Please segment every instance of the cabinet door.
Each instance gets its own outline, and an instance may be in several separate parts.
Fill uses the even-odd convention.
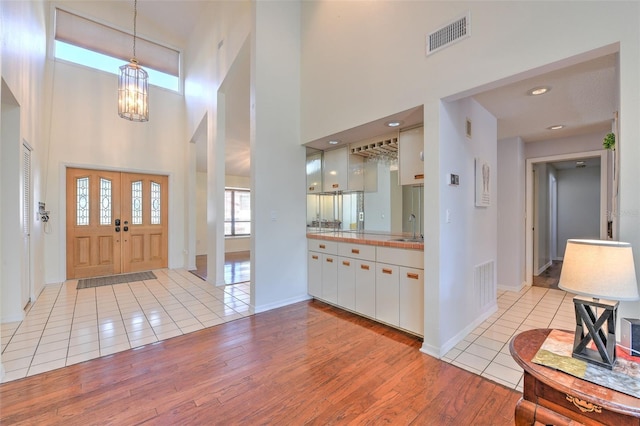
[[[325,255],[322,256],[322,273],[321,277],[322,281],[322,299],[335,304],[337,303],[338,275],[337,277],[338,269],[337,270],[338,259],[336,255]]]
[[[317,252],[309,251],[308,254],[308,292],[311,296],[316,297],[322,297],[322,254]]]
[[[387,264],[376,263],[376,318],[381,321],[394,326],[399,326],[399,266]]]
[[[423,337],[424,333],[424,271],[420,269],[401,267],[400,268],[400,327]]]
[[[376,285],[375,262],[357,261],[355,268],[355,311],[371,318],[376,318]]]
[[[344,257],[338,257],[338,288],[337,301],[338,305],[350,310],[355,310],[355,259]]]
[[[307,193],[317,193],[322,192],[322,153],[318,152],[307,156],[306,164],[307,180]]]
[[[348,154],[347,147],[346,147],[324,152],[324,168],[323,172],[324,184],[324,192],[343,191],[348,189],[347,183],[348,167]]]
[[[422,156],[424,145],[424,127],[420,127],[400,132],[399,137],[399,142],[398,146],[399,156],[398,164],[400,177],[400,184],[405,185],[420,184],[424,182],[424,164]]]

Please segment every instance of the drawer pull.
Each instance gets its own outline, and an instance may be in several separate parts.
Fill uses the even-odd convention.
[[[348,261],[344,261],[341,263],[345,266],[350,266],[350,262]]]
[[[327,247],[323,244],[320,244],[319,247],[320,249],[324,249]]]
[[[333,263],[333,258],[326,258],[326,262]]]
[[[382,273],[387,274],[392,274],[392,269],[384,268],[382,269]]]
[[[339,184],[332,184],[332,188],[335,189],[339,188]]]
[[[312,259],[317,260],[318,258],[318,256],[316,255],[312,255]]]
[[[414,175],[414,179],[416,180],[420,179],[424,179],[424,174],[416,174],[418,175]]]
[[[351,253],[354,254],[359,254],[360,252],[360,250],[358,249],[351,249]]]
[[[407,273],[407,278],[414,279],[419,279],[419,274],[415,273]]]
[[[364,270],[368,270],[370,269],[369,265],[363,264],[361,264],[360,268]]]
[[[599,406],[587,401],[579,399],[579,398],[566,394],[566,400],[574,404],[580,411],[584,413],[590,412],[601,413],[603,409]]]

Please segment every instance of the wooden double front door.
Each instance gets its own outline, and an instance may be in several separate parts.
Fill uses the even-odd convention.
[[[168,256],[168,176],[84,169],[68,168],[66,181],[66,215],[67,279],[102,276],[122,273],[143,271],[166,267]]]

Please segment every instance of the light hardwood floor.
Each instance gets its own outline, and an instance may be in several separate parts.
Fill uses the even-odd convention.
[[[160,342],[0,385],[0,424],[116,424],[120,425],[141,424],[275,424],[279,425],[328,424],[513,425],[513,410],[521,394],[452,365],[418,352],[421,341],[414,337],[316,301],[294,304]]]

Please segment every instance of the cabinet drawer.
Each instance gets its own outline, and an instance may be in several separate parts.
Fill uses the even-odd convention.
[[[402,249],[385,247],[377,247],[376,261],[378,262],[420,269],[424,269],[424,252],[419,250]]]
[[[603,424],[609,424],[618,426],[631,425],[637,426],[640,422],[639,419],[626,416],[622,414],[610,411],[598,405],[597,401],[583,400],[573,395],[558,391],[540,381],[536,381],[535,387],[535,391],[538,400],[538,404],[577,421],[586,424],[591,424],[594,420]]]
[[[338,243],[334,241],[329,241],[312,239],[308,239],[308,249],[311,251],[322,252],[320,253],[337,254],[338,252],[337,247]]]
[[[376,251],[375,246],[364,245],[360,244],[342,243],[338,243],[338,253],[340,256],[349,257],[356,259],[363,260],[375,261]]]

